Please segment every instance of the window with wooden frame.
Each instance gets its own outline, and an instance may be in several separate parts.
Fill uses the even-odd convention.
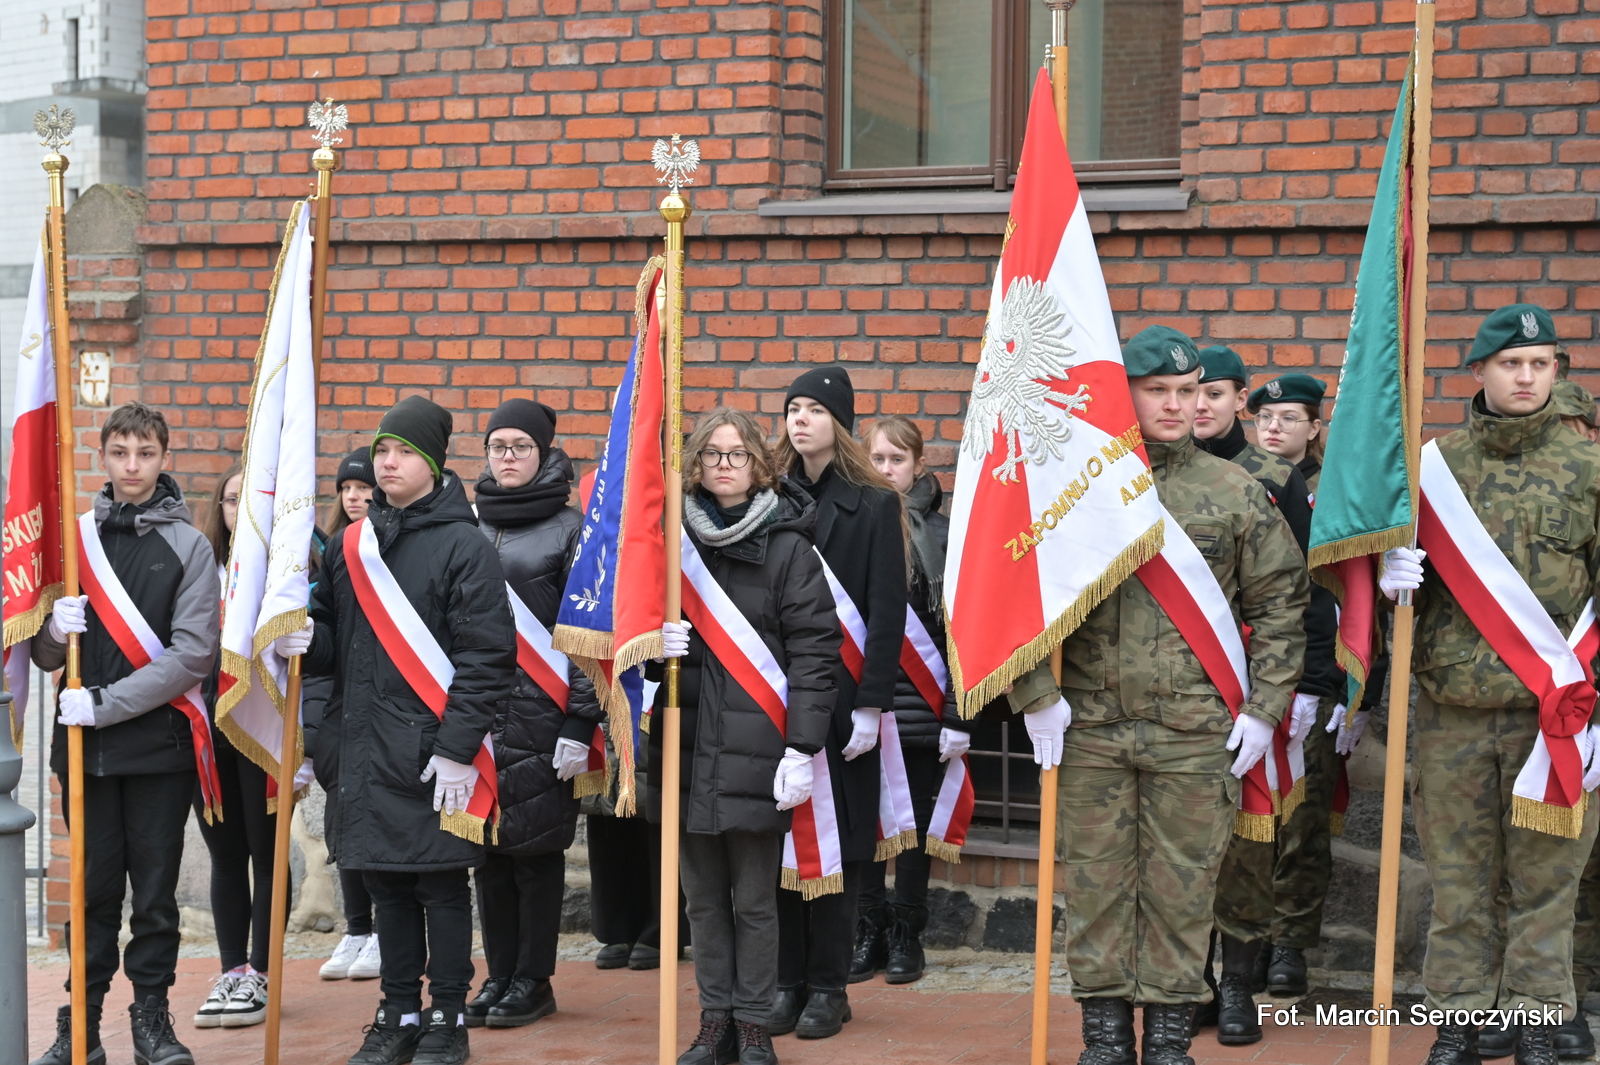
[[[1049,14],[1041,0],[829,0],[826,45],[827,169],[824,187],[829,190],[960,186],[1008,190],[1014,180],[1033,80],[1043,63],[1049,36]],[[1080,182],[1177,182],[1182,81],[1183,0],[1079,0],[1069,15],[1069,145]]]

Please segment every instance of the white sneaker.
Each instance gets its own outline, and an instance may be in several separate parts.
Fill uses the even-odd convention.
[[[348,977],[350,966],[356,959],[369,939],[375,939],[375,936],[357,936],[348,934],[343,937],[332,955],[319,970],[320,977],[325,980],[344,979]]]
[[[238,978],[238,982],[221,1016],[221,1026],[226,1028],[251,1026],[263,1022],[267,1011],[267,993],[268,979],[265,973],[250,972]]]
[[[240,978],[240,974],[225,972],[217,977],[209,994],[201,1007],[194,1016],[193,1021],[195,1028],[213,1028],[221,1026],[223,1012]]]
[[[381,958],[378,935],[374,934],[367,937],[357,956],[348,968],[348,977],[353,980],[375,979],[380,976]]]

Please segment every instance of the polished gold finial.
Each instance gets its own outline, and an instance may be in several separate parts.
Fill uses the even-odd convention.
[[[41,110],[35,112],[34,122],[36,131],[41,138],[40,144],[55,153],[71,143],[70,137],[75,127],[76,118],[74,109],[59,110],[58,105],[52,104],[47,111]]]
[[[345,105],[335,105],[331,98],[325,103],[314,102],[307,110],[307,122],[314,129],[316,139],[323,149],[329,149],[342,144],[342,138],[337,135],[348,129],[348,111]]]
[[[682,141],[680,134],[673,134],[670,143],[664,139],[657,139],[652,151],[652,161],[659,175],[658,182],[670,186],[670,194],[675,197],[679,196],[683,186],[693,184],[693,175],[697,172],[700,162],[700,148],[695,140]]]

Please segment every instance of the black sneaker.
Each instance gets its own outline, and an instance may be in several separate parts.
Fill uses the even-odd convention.
[[[194,1058],[190,1052],[176,1037],[171,1016],[166,999],[150,995],[142,1003],[129,1006],[133,1043],[134,1065],[194,1065]]]
[[[57,1015],[57,1036],[53,1044],[39,1057],[30,1065],[72,1065],[71,1006],[60,1006]],[[105,1065],[106,1053],[100,1042],[99,1027],[101,1007],[89,1006],[87,1016],[86,1065]]]
[[[418,1024],[401,1024],[402,1012],[386,1002],[379,1005],[373,1022],[363,1030],[364,1038],[362,1046],[348,1061],[348,1065],[406,1065],[413,1061],[421,1030]]]
[[[470,1054],[467,1029],[464,1023],[458,1023],[458,1016],[451,1010],[435,1007],[422,1014],[423,1026],[413,1059],[414,1065],[461,1065],[468,1060]]]

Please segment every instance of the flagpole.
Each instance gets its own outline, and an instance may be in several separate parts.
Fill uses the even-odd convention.
[[[1409,299],[1407,313],[1405,401],[1407,465],[1418,470],[1420,458],[1427,306],[1431,123],[1435,11],[1432,0],[1418,0],[1415,18],[1416,32],[1412,121],[1411,196],[1412,247],[1408,265]],[[1380,1008],[1392,1006],[1403,804],[1404,800],[1414,612],[1411,592],[1401,592],[1395,610],[1391,665],[1382,835],[1375,952],[1373,1005]],[[1374,1025],[1371,1035],[1370,1065],[1389,1065],[1391,1030],[1387,1025]]]
[[[301,655],[290,657],[282,717],[283,727],[277,778],[277,809],[271,904],[267,1011],[263,1065],[275,1065],[279,1062],[284,959],[289,883],[289,863],[294,805],[294,779],[302,761],[299,713],[302,683]],[[313,153],[312,164],[317,173],[313,223],[313,255],[311,289],[311,326],[314,387],[319,387],[324,326],[331,209],[331,178],[340,165],[340,156],[331,146],[340,140],[334,135],[344,128],[345,107],[337,108],[338,119],[331,121],[336,112],[330,99],[320,121],[314,104],[310,123],[317,128],[320,147]]]
[[[664,361],[666,425],[664,487],[665,582],[666,586],[664,622],[681,622],[681,534],[683,495],[682,446],[682,411],[684,223],[693,212],[681,193],[681,185],[689,183],[698,161],[698,148],[693,141],[683,143],[675,133],[670,144],[658,139],[653,152],[657,169],[671,189],[658,208],[667,225],[664,279],[665,322]],[[678,876],[681,762],[680,659],[666,659],[665,696],[662,720],[654,724],[662,729],[661,816],[659,1027],[659,1065],[674,1065],[677,1058],[678,1016]]]
[[[63,564],[63,597],[79,596],[74,427],[72,395],[70,326],[67,307],[64,176],[70,163],[58,150],[67,145],[75,123],[75,112],[51,106],[48,112],[36,111],[35,123],[49,151],[41,165],[48,175],[50,198],[47,220],[47,269],[52,357],[56,376],[57,435]],[[87,1052],[87,988],[86,977],[84,775],[82,726],[68,726],[68,810],[70,847],[69,930],[72,1065],[85,1065]],[[68,634],[65,673],[65,688],[82,689],[79,634]]]

